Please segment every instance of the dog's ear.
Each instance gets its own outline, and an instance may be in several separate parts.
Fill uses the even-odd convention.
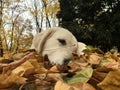
[[[78,56],[85,54],[84,53],[83,51],[86,49],[86,45],[84,43],[80,42],[78,42],[78,46],[77,51]]]
[[[30,49],[35,49],[38,54],[41,54],[43,50],[44,46],[45,43],[48,38],[50,38],[55,31],[56,30],[50,30],[52,29],[44,31],[43,31],[36,35],[33,39],[32,44]]]

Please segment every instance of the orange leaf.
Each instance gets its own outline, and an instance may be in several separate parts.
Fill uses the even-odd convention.
[[[15,74],[11,73],[10,75],[5,74],[1,74],[0,77],[0,89],[6,88],[10,87],[16,83],[22,84],[26,82],[27,79],[19,76]]]
[[[57,82],[55,86],[54,90],[81,90],[77,88],[69,85],[69,84],[64,83],[64,82],[60,80],[58,81]]]
[[[119,70],[110,71],[104,80],[97,85],[103,90],[120,90],[120,70],[118,69]]]

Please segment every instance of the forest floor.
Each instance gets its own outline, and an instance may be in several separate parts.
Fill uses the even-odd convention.
[[[33,51],[21,52],[14,55],[8,52],[4,52],[4,57],[0,57],[0,90],[120,90],[120,53],[116,50],[112,50],[105,53],[100,50],[101,49],[93,48],[89,48],[89,49],[85,51],[85,54],[80,56],[80,57],[75,53],[73,53],[73,60],[68,63],[70,64],[66,65],[51,65],[47,57],[41,57],[38,55]]]

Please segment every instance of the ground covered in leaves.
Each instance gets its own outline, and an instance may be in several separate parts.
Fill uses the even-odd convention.
[[[73,53],[73,60],[67,65],[51,65],[48,60],[47,56],[45,57],[41,57],[34,52],[32,51],[23,52],[13,55],[12,55],[8,52],[4,52],[4,57],[0,57],[0,90],[120,90],[120,62],[120,54],[117,50],[113,50],[105,53],[98,49],[89,47],[85,52],[85,54],[79,57],[76,53]]]

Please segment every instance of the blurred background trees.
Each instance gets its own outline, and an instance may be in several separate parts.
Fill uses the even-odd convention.
[[[120,27],[119,29],[120,23],[120,0],[59,0],[60,4],[60,9],[62,9],[58,12],[57,17],[59,18],[59,22],[60,26],[67,28],[75,35],[79,42],[80,41],[81,41],[89,45],[92,45],[100,48],[105,51],[109,50],[110,49],[115,46],[119,48],[120,51]]]
[[[3,56],[3,50],[5,51],[9,51],[14,54],[15,53],[16,53],[23,49],[27,49],[30,47],[32,40],[33,36],[37,33],[41,32],[42,29],[45,29],[50,27],[57,26],[58,24],[58,20],[56,16],[57,11],[60,9],[59,6],[59,4],[57,0],[0,0],[0,56]]]

